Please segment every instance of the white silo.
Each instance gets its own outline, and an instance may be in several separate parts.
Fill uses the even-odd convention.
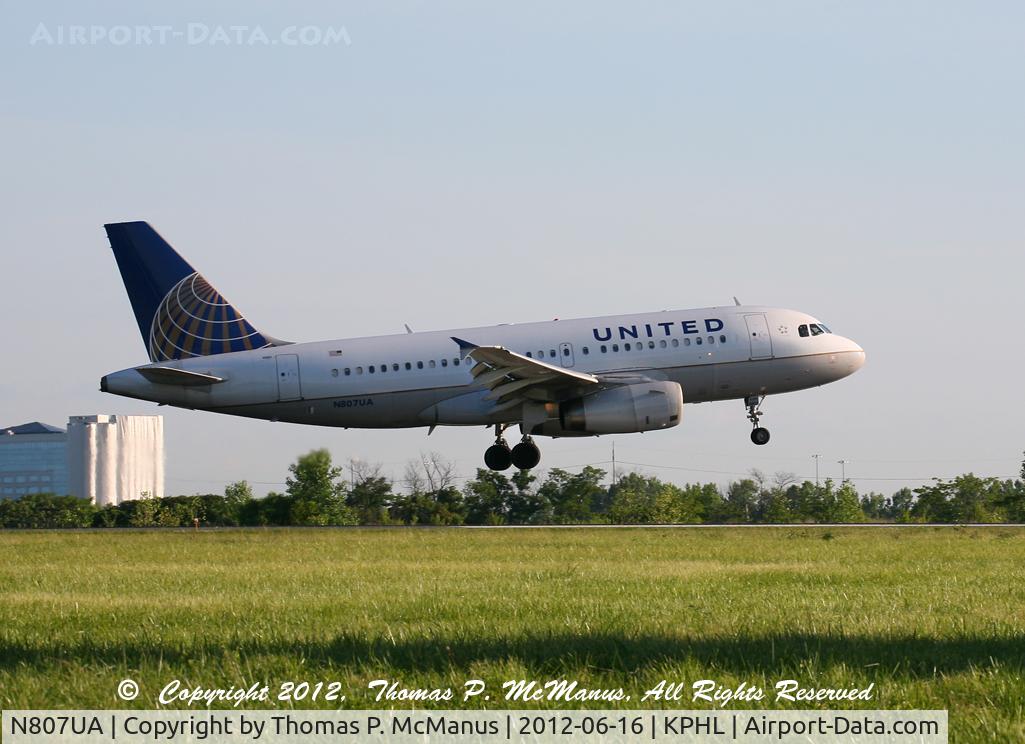
[[[69,490],[72,495],[90,499],[99,506],[103,506],[141,498],[145,496],[160,497],[164,496],[164,445],[162,416],[91,415],[70,417],[68,427],[68,454]]]

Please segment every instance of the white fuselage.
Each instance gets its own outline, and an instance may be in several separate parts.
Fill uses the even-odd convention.
[[[330,426],[372,428],[494,424],[521,420],[518,412],[496,406],[471,376],[472,360],[464,358],[453,336],[480,346],[498,346],[564,368],[627,382],[633,377],[672,381],[681,385],[685,402],[691,403],[769,395],[818,386],[848,376],[864,364],[865,352],[851,340],[829,332],[801,335],[816,319],[797,311],[757,306],[731,306],[707,308],[312,342],[169,361],[106,375],[101,385],[108,392],[183,407],[265,419]],[[211,385],[175,385],[150,382],[136,370],[148,367],[174,368],[222,379]]]

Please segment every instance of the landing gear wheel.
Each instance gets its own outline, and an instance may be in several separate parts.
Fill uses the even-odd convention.
[[[517,469],[524,470],[528,470],[535,467],[539,464],[541,457],[541,453],[539,449],[530,437],[524,437],[524,439],[511,450],[511,462]]]
[[[485,451],[484,458],[485,463],[488,468],[495,471],[502,471],[506,470],[511,466],[513,461],[512,454],[507,444],[503,442],[494,444]]]
[[[754,427],[750,436],[753,443],[757,445],[763,445],[767,444],[770,438],[770,434],[768,430],[760,426],[760,419],[763,414],[759,408],[765,396],[751,395],[744,399],[745,406],[748,412],[747,417]]]

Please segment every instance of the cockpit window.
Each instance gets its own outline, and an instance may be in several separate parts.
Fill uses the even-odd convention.
[[[831,332],[824,324],[818,323],[808,324],[812,335],[815,336]]]
[[[807,324],[802,324],[798,327],[799,337],[809,337],[809,329]]]

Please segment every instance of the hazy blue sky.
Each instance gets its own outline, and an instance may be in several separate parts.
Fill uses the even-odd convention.
[[[36,419],[62,425],[72,413],[158,413],[157,406],[98,393],[99,376],[147,359],[101,224],[146,218],[260,328],[284,339],[305,340],[506,322],[728,304],[731,298],[810,311],[867,349],[868,364],[852,378],[815,390],[768,399],[764,407],[773,442],[754,448],[740,401],[686,407],[683,424],[670,432],[616,436],[617,457],[671,480],[724,480],[751,467],[813,474],[812,452],[822,453],[822,475],[838,475],[841,457],[860,487],[888,491],[930,475],[1017,473],[1025,440],[1022,412],[1025,209],[1025,7],[1022,3],[904,2],[506,3],[345,3],[197,2],[3,3],[0,30],[0,232],[1,426]],[[239,477],[277,488],[297,454],[324,445],[337,457],[381,461],[395,477],[420,450],[439,450],[470,476],[490,438],[483,429],[347,431],[262,422],[163,408],[168,442],[168,492],[206,491]],[[217,26],[249,26],[242,43],[56,43],[59,30],[71,26],[163,26],[212,38]],[[545,467],[607,461],[612,439],[542,441]],[[350,42],[316,46],[246,43],[256,25],[274,41],[290,26],[344,29]]]

